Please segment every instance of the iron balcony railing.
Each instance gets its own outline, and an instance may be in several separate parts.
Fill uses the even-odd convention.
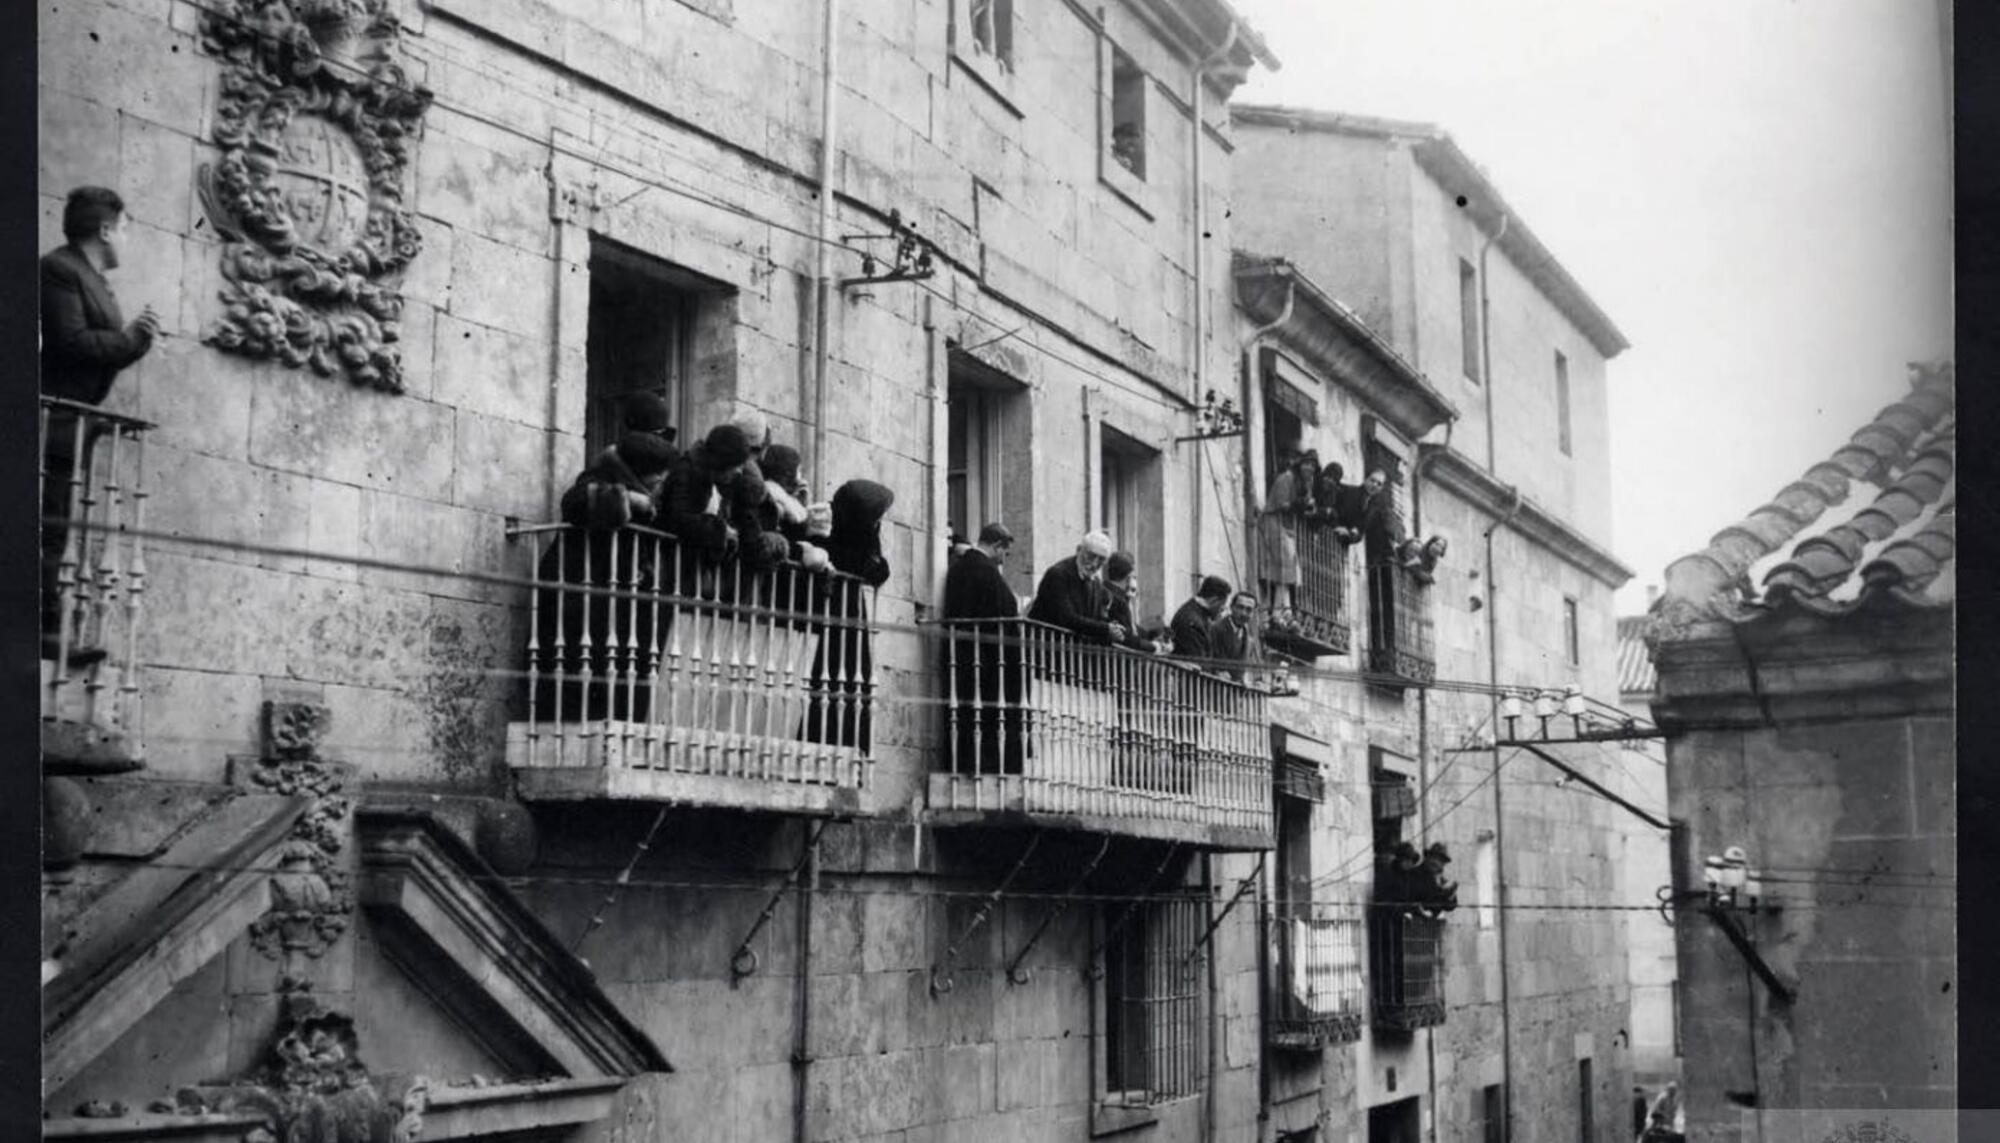
[[[1180,836],[1205,829],[1228,829],[1267,839],[1272,828],[1272,769],[1265,690],[1167,658],[1087,641],[1064,629],[1025,619],[945,622],[945,729],[941,767],[932,777],[932,811],[1017,811],[1094,818],[1106,829],[1149,836]]]
[[[151,424],[67,399],[40,398],[40,469],[42,600],[41,708],[43,752],[51,763],[80,763],[92,768],[131,768],[142,764],[144,711],[138,659],[146,590],[144,439]]]
[[[1377,1028],[1407,1032],[1440,1024],[1445,1020],[1444,991],[1443,918],[1412,913],[1404,905],[1377,903],[1369,906],[1369,933],[1374,1023]]]
[[[1427,685],[1435,679],[1434,623],[1431,614],[1430,585],[1397,561],[1368,564],[1367,577],[1370,604],[1369,671],[1419,685]]]
[[[1268,924],[1272,971],[1268,978],[1269,1040],[1274,1047],[1308,1050],[1359,1039],[1365,1019],[1363,906],[1356,903],[1312,902],[1283,902],[1269,909]]]
[[[1275,606],[1266,625],[1265,642],[1274,649],[1306,658],[1345,654],[1351,647],[1351,621],[1349,609],[1348,545],[1339,542],[1329,521],[1301,520],[1296,529],[1300,579],[1295,591],[1295,606],[1288,608]]]
[[[507,755],[528,797],[626,797],[757,808],[827,809],[823,798],[773,797],[777,790],[857,790],[866,785],[870,764],[874,695],[872,623],[866,585],[850,576],[784,564],[762,570],[702,556],[664,533],[638,527],[603,532],[551,525],[517,529],[514,535],[546,534],[549,542],[535,565],[527,653],[525,720],[510,724]]]

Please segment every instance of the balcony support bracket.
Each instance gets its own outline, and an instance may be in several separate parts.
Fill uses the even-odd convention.
[[[1788,1006],[1796,1000],[1796,989],[1782,980],[1749,939],[1738,920],[1729,910],[1710,906],[1700,909],[1722,931],[1753,971],[1770,991],[1775,999]]]
[[[1212,918],[1205,931],[1188,950],[1182,959],[1184,965],[1192,961],[1206,946],[1223,922],[1249,891],[1262,878],[1265,862],[1265,854],[1260,851],[1255,868],[1240,881],[1236,890],[1222,910]]]
[[[995,906],[1023,869],[1039,845],[1045,831],[1037,830],[1007,873],[986,897],[965,929],[948,945],[943,957],[933,965],[930,974],[930,991],[934,998],[951,991],[955,985],[951,973],[952,967],[963,945],[988,921]]]
[[[1176,856],[1179,849],[1179,842],[1168,844],[1159,864],[1118,917],[1106,930],[1102,938],[1093,948],[1086,962],[1085,971],[1087,977],[1094,981],[1103,978],[1102,955],[1130,921]]]
[[[1057,901],[1045,913],[1039,924],[1020,950],[1010,960],[1007,967],[1007,978],[1011,984],[1021,985],[1030,982],[1032,971],[1024,967],[1024,962],[1052,923],[1064,913],[1108,851],[1111,838],[1107,835],[1100,841],[1100,847]]]
[[[775,889],[750,929],[730,958],[731,987],[735,988],[742,979],[758,971],[760,960],[752,945],[764,926],[770,922],[780,901],[795,885],[815,849],[828,822],[824,820],[816,823],[806,840],[799,858],[783,880]]]

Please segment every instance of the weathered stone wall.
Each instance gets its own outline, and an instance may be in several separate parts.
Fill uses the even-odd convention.
[[[1675,817],[1687,823],[1690,862],[1739,844],[1768,876],[1765,893],[1783,906],[1779,912],[1746,919],[1746,927],[1766,960],[1799,990],[1791,1005],[1775,1002],[1717,927],[1689,908],[1678,926],[1689,1137],[1705,1141],[1740,1139],[1744,1121],[1726,1093],[1756,1091],[1761,1106],[1783,1108],[1943,1108],[1955,1105],[1956,939],[1951,890],[1955,876],[1953,727],[1948,717],[1931,716],[1768,728],[1696,730],[1670,741]]]

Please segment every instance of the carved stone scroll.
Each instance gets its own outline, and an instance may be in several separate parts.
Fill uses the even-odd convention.
[[[228,352],[269,359],[397,393],[404,387],[397,343],[403,298],[390,281],[421,251],[422,240],[401,190],[411,142],[433,94],[410,83],[394,55],[401,28],[387,0],[216,0],[202,24],[204,48],[224,61],[214,136],[222,157],[199,171],[199,188],[207,217],[225,242],[221,257],[223,314],[204,331],[204,342]]]

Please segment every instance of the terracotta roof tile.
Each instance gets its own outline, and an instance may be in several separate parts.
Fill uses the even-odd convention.
[[[1741,619],[1790,605],[1821,614],[1835,614],[1880,599],[1929,608],[1950,603],[1955,545],[1952,480],[1955,461],[1954,369],[1948,364],[1915,366],[1911,391],[1853,434],[1849,441],[1744,519],[1719,531],[1706,548],[1670,565],[1662,609],[1685,619],[1690,613]]]
[[[1618,686],[1621,696],[1651,694],[1657,689],[1657,676],[1645,638],[1650,622],[1648,616],[1620,616],[1617,621],[1617,662]]]

